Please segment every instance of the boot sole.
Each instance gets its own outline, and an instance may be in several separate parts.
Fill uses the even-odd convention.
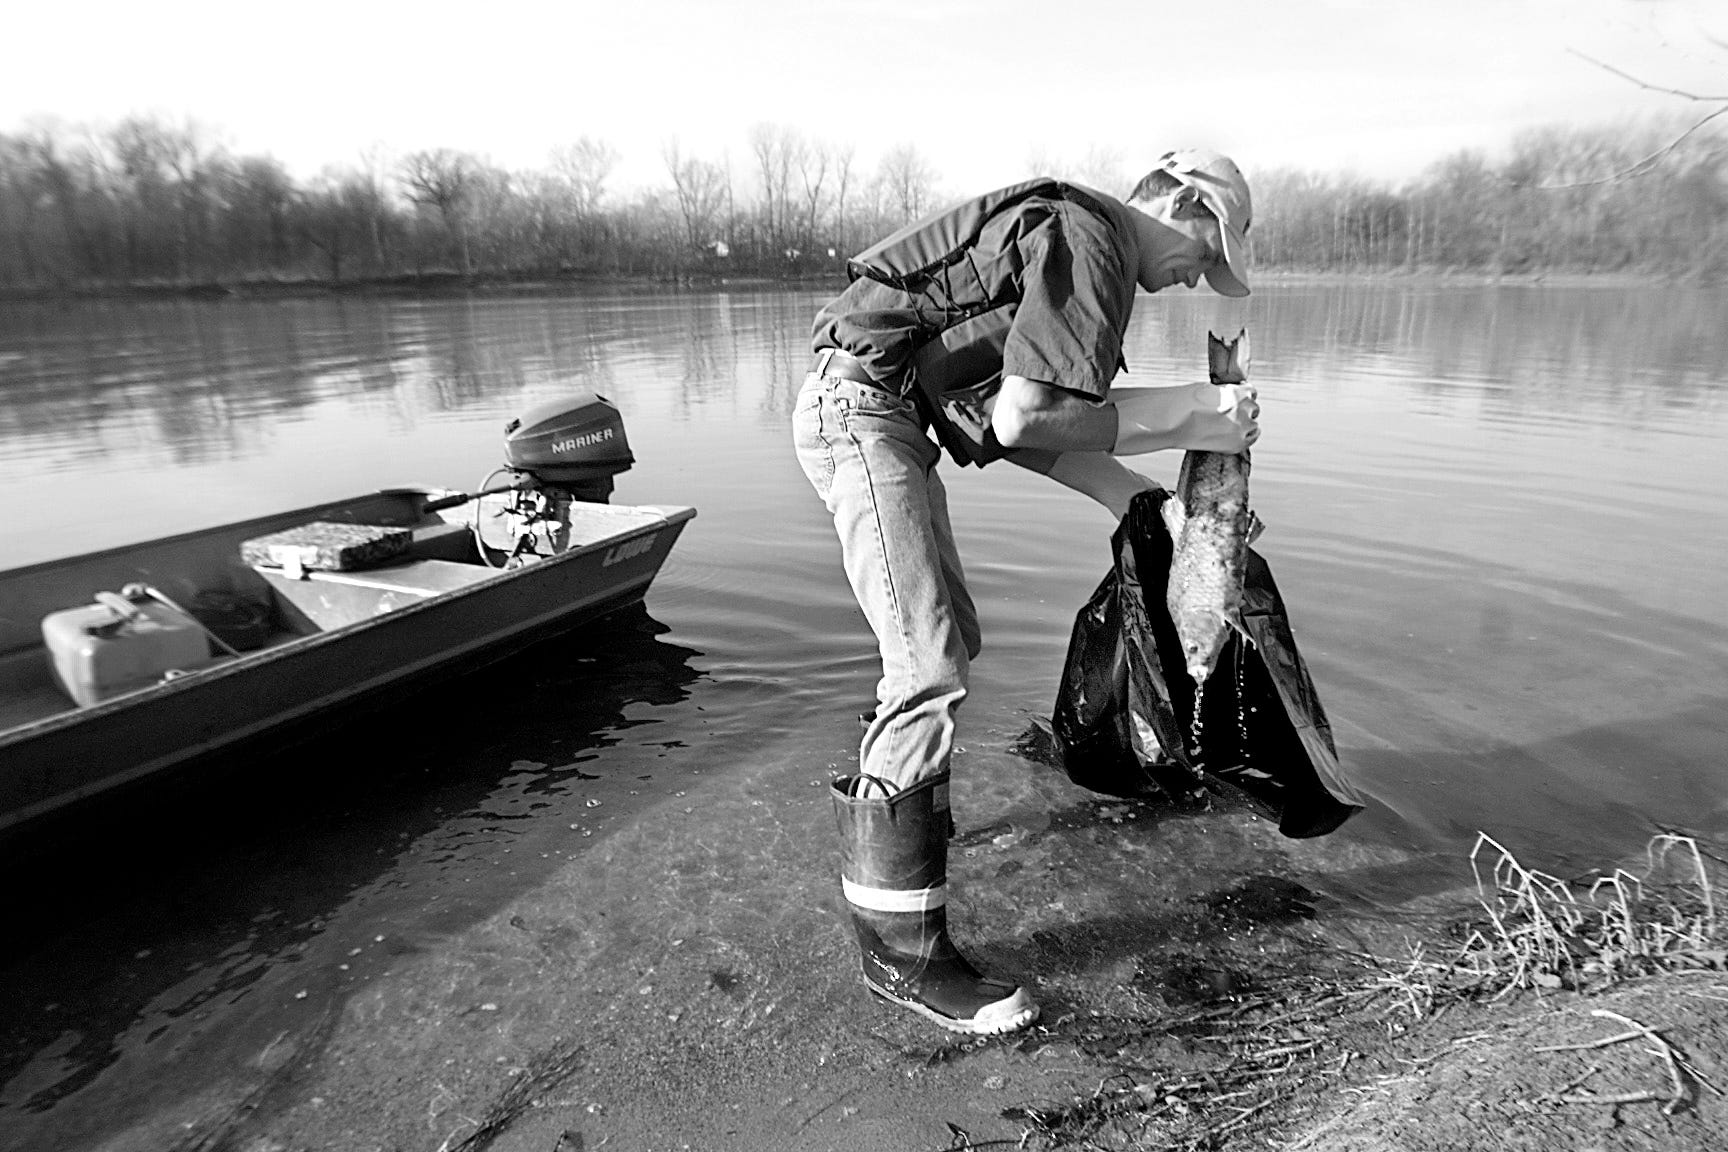
[[[890,1003],[906,1008],[949,1031],[971,1035],[999,1035],[1021,1030],[1037,1020],[1042,1010],[1021,987],[1011,997],[986,1007],[1001,1010],[980,1018],[961,1019],[944,1014],[919,1001],[895,995],[863,975],[863,981],[871,992]]]

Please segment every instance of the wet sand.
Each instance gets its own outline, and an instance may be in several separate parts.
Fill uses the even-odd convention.
[[[376,932],[335,917],[291,963],[270,967],[243,1006],[176,1033],[172,1052],[139,1047],[105,1077],[116,1088],[14,1127],[17,1147],[319,1149],[500,1148],[946,1148],[957,1125],[977,1141],[1020,1135],[1000,1111],[1016,1102],[1064,1097],[1095,1084],[1101,1064],[1061,1040],[1065,1023],[1094,1014],[1143,1015],[1208,994],[1204,970],[1234,950],[1298,956],[1324,934],[1320,875],[1397,868],[1398,861],[1347,840],[1292,843],[1244,808],[1176,817],[1079,790],[1050,768],[1005,750],[974,749],[956,764],[955,932],[988,967],[1034,981],[1047,1028],[1035,1046],[992,1041],[971,1046],[865,993],[839,898],[827,779],[843,771],[854,728],[835,725],[833,763],[773,762],[746,776],[693,776],[670,795],[642,795],[620,771],[580,782],[610,822],[568,832],[574,849],[561,860],[539,861],[536,881],[473,923]],[[1220,913],[1219,893],[1254,889],[1256,875],[1281,881],[1245,915]]]
[[[1423,937],[1443,944],[1468,865],[1404,851],[1347,829],[1320,840],[1290,841],[1252,810],[1223,801],[1205,813],[1178,813],[1082,791],[1052,767],[1015,751],[1021,715],[978,716],[955,765],[952,917],[957,937],[986,968],[1030,981],[1045,1012],[1037,1027],[1016,1037],[966,1041],[876,1000],[863,989],[840,895],[828,779],[850,770],[857,727],[843,716],[793,740],[760,739],[753,760],[734,746],[749,734],[720,730],[707,748],[690,740],[555,751],[529,726],[507,725],[502,747],[540,750],[541,760],[518,760],[477,806],[485,817],[459,852],[430,832],[375,851],[390,862],[369,882],[358,876],[293,938],[236,949],[237,967],[219,978],[191,963],[202,992],[171,984],[179,956],[138,955],[134,977],[169,984],[157,994],[127,991],[128,973],[110,974],[108,989],[61,989],[90,1003],[109,998],[128,1027],[111,1060],[82,1055],[99,1079],[58,1106],[11,1111],[5,1144],[23,1149],[322,1150],[830,1149],[916,1152],[1023,1139],[1028,1108],[1060,1108],[1122,1090],[1125,1066],[1139,1079],[1218,1060],[1219,1038],[1168,1024],[1304,983],[1320,989],[1343,960],[1371,952],[1395,960]],[[1372,1147],[1388,1131],[1441,1134],[1410,1147],[1443,1147],[1456,1115],[1406,1075],[1414,1066],[1504,1033],[1495,1062],[1437,1069],[1497,1086],[1528,1044],[1589,1027],[1527,998],[1452,1014],[1430,1040],[1394,1011],[1326,1024],[1313,1034],[1329,1062],[1290,1067],[1267,1117],[1286,1138],[1313,1132],[1311,1147]],[[184,874],[148,876],[189,939],[210,936],[196,909],[221,880]],[[349,840],[313,846],[358,861],[358,837],[384,837],[390,795],[329,818]],[[243,839],[246,854],[283,855],[308,826],[268,824]],[[47,946],[23,993],[40,1002],[64,982]],[[1698,1147],[1696,1114],[1661,1130],[1668,1147]],[[448,787],[394,802],[454,804]],[[96,924],[105,947],[127,948],[127,933]],[[1712,1004],[1668,997],[1664,1018]],[[487,838],[516,818],[536,830]],[[244,873],[244,856],[217,859]]]

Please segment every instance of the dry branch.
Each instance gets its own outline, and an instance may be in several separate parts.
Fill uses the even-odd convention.
[[[1719,103],[1724,105],[1705,115],[1663,146],[1619,171],[1591,180],[1558,184],[1539,184],[1534,186],[1541,190],[1565,190],[1601,186],[1641,175],[1651,170],[1662,158],[1671,153],[1683,142],[1714,119],[1728,112],[1728,96],[1709,96],[1653,84],[1575,49],[1568,49],[1575,55],[1643,89],[1701,103]]]

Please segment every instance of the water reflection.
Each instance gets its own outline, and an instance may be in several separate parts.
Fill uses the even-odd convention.
[[[639,609],[616,615],[570,639],[548,642],[481,673],[411,697],[349,728],[267,756],[249,752],[0,843],[7,874],[34,878],[0,895],[0,914],[12,928],[0,937],[0,1036],[0,1125],[30,1146],[31,1117],[88,1088],[117,1063],[134,1066],[107,1106],[124,1112],[140,1080],[153,1093],[194,1090],[220,1072],[221,1051],[282,1034],[285,1052],[316,1041],[310,1032],[339,1014],[342,1002],[395,962],[484,917],[576,856],[610,823],[626,818],[649,780],[688,770],[667,752],[679,742],[658,730],[657,713],[686,700],[699,678],[693,649],[666,640],[666,627]],[[106,1110],[86,1093],[80,1113]],[[213,1015],[224,1020],[221,1036],[206,1034]]]
[[[811,299],[798,293],[656,297],[622,301],[464,299],[401,301],[338,298],[281,302],[169,302],[10,306],[0,334],[0,443],[11,460],[26,452],[43,468],[68,466],[58,451],[42,451],[42,436],[78,443],[81,461],[157,447],[183,462],[255,452],[259,438],[245,432],[336,396],[393,395],[404,410],[428,416],[482,406],[498,397],[556,384],[612,390],[618,365],[644,361],[676,382],[681,407],[732,395],[741,367],[759,368],[773,386],[760,398],[770,411],[784,412],[803,372]],[[1705,412],[1719,414],[1719,372],[1728,355],[1720,294],[1676,289],[1417,286],[1378,283],[1268,286],[1250,311],[1260,379],[1278,383],[1368,380],[1469,406],[1462,416],[1529,427],[1549,421],[1614,421],[1623,428],[1672,427]],[[1143,303],[1128,359],[1148,376],[1182,375],[1215,318],[1213,304],[1195,297]],[[127,411],[150,414],[151,424],[110,438],[88,435]]]
[[[620,501],[696,504],[701,511],[648,597],[658,621],[615,625],[592,651],[515,661],[481,683],[394,710],[365,750],[332,736],[307,753],[244,764],[62,826],[59,844],[6,862],[49,883],[7,891],[6,979],[23,993],[0,1005],[0,1124],[72,1127],[164,1082],[150,1062],[317,1048],[318,1031],[353,988],[535,886],[639,803],[698,769],[765,790],[803,789],[848,755],[877,676],[873,647],[841,574],[831,526],[792,458],[787,430],[820,291],[710,294],[18,306],[0,318],[0,557],[24,563],[413,479],[469,485],[497,463],[503,421],[531,404],[590,387],[618,403],[639,463],[619,480]],[[1441,853],[1445,868],[1395,865],[1334,883],[1394,903],[1455,869],[1477,827],[1531,857],[1592,866],[1637,847],[1656,823],[1722,830],[1728,631],[1720,617],[1720,540],[1728,536],[1725,294],[1659,287],[1269,282],[1241,306],[1199,293],[1140,301],[1125,354],[1139,380],[1199,379],[1207,330],[1250,326],[1269,433],[1255,453],[1255,504],[1272,528],[1262,540],[1349,766],[1378,803],[1345,831]],[[962,733],[970,765],[1001,757],[1032,716],[1047,716],[1075,612],[1109,564],[1104,515],[1034,477],[1001,467],[947,472],[957,533],[986,633]],[[1177,460],[1152,456],[1135,464],[1173,484]]]
[[[763,369],[774,385],[760,400],[767,411],[784,411],[803,372],[810,307],[799,295],[647,297],[620,307],[586,307],[582,300],[487,300],[385,301],[341,298],[276,302],[165,302],[11,306],[0,328],[0,448],[5,459],[52,471],[87,466],[106,457],[166,454],[178,465],[254,456],[271,428],[294,414],[338,398],[351,403],[376,395],[413,420],[493,405],[499,397],[580,386],[607,394],[616,392],[620,366],[645,370],[675,383],[675,409],[685,411],[734,397],[742,368]]]
[[[1130,368],[1185,377],[1165,366],[1195,363],[1207,329],[1245,321],[1251,330],[1257,379],[1268,386],[1299,382],[1325,388],[1361,377],[1425,395],[1475,398],[1477,418],[1541,421],[1545,413],[1576,420],[1613,418],[1633,428],[1651,418],[1704,410],[1720,415],[1721,366],[1728,361],[1728,329],[1721,324],[1725,293],[1653,286],[1571,287],[1347,282],[1273,283],[1228,313],[1202,296],[1142,302],[1129,355]]]

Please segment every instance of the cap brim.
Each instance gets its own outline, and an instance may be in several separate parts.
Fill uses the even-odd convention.
[[[1214,291],[1227,297],[1245,297],[1251,293],[1246,280],[1246,238],[1240,230],[1220,220],[1220,232],[1224,250],[1224,260],[1207,271],[1204,275],[1207,282]]]
[[[1227,217],[1228,209],[1208,186],[1206,181],[1195,178],[1207,174],[1172,170],[1172,175],[1199,194],[1201,201],[1220,223],[1220,235],[1224,251],[1224,260],[1203,275],[1213,290],[1227,297],[1245,297],[1251,293],[1246,281],[1247,261],[1247,243],[1244,231]]]

